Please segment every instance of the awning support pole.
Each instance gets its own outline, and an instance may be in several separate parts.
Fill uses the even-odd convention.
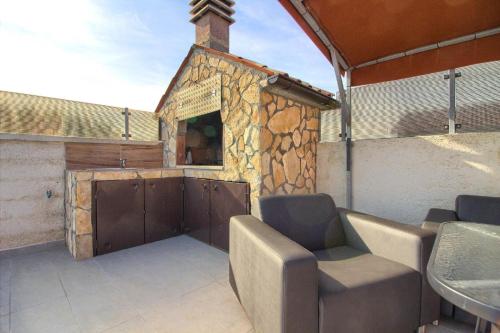
[[[351,122],[352,118],[351,97],[351,70],[347,70],[346,75],[346,83],[347,93],[346,104],[347,108],[346,123],[346,208],[351,209],[353,205],[352,202],[352,140],[351,142],[352,134],[351,128],[352,130]]]
[[[342,141],[346,141],[347,118],[347,107],[346,96],[341,76],[339,63],[336,51],[331,51],[332,62],[334,69],[336,80],[337,86],[338,86],[341,103],[341,137]]]
[[[352,129],[351,122],[352,119],[351,114],[351,70],[347,70],[346,73],[346,105],[347,109],[346,122],[346,135],[347,139],[352,137],[351,127]]]
[[[350,105],[350,101],[348,102],[342,80],[338,58],[336,50],[330,50],[338,88],[341,102],[341,135],[342,141],[345,141],[346,145],[346,208],[351,209],[352,207],[352,177],[351,170],[351,124]],[[347,85],[349,92],[349,100],[350,98],[350,71],[346,71],[347,79]]]

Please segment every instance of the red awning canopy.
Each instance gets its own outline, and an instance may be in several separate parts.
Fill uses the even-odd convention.
[[[399,79],[489,61],[500,60],[500,0],[302,0],[279,0],[326,57],[331,60],[330,48],[333,47],[341,57],[340,63],[343,70],[351,69],[351,82],[353,86]]]

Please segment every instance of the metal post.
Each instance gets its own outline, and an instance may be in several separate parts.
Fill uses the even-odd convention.
[[[122,111],[122,113],[124,116],[124,123],[125,133],[121,135],[126,138],[124,139],[128,141],[130,136],[131,136],[129,133],[129,113],[128,108],[125,108],[123,113]]]
[[[352,111],[351,104],[351,70],[347,70],[346,75],[346,87],[347,92],[346,105],[347,109],[346,116],[346,171],[346,207],[351,210],[353,205],[352,200],[352,144],[351,140],[352,136],[351,127]]]
[[[346,96],[341,76],[340,71],[337,54],[335,51],[331,51],[332,63],[333,65],[340,97],[341,103],[341,137],[342,141],[346,140],[347,115],[347,111]]]
[[[351,133],[350,106],[350,101],[348,102],[342,81],[338,59],[337,52],[333,50],[331,53],[332,61],[334,69],[341,102],[341,113],[342,117],[341,134],[342,141],[346,141],[346,208],[351,209],[352,207],[352,190],[351,157]],[[348,86],[350,89],[350,72],[348,69],[347,74]],[[350,91],[349,96],[350,98]]]
[[[448,122],[448,130],[449,134],[456,134],[456,129],[461,128],[461,124],[456,124],[456,78],[461,76],[461,73],[456,71],[455,69],[450,69],[449,74],[445,74],[444,77],[445,79],[449,79],[449,99]]]
[[[482,332],[481,325],[481,318],[479,317],[477,317],[476,322],[474,333],[480,333]]]
[[[159,141],[163,140],[163,119],[160,117],[158,120],[158,139]]]
[[[454,134],[456,133],[456,129],[455,125],[456,121],[456,114],[455,93],[455,86],[456,88],[455,79],[455,69],[450,69],[449,72],[449,95],[450,99],[449,104],[448,118],[449,122],[448,126],[449,128],[449,134]]]
[[[351,70],[347,70],[346,73],[346,105],[347,109],[346,116],[346,135],[347,139],[352,137],[351,126],[352,113],[351,98]]]

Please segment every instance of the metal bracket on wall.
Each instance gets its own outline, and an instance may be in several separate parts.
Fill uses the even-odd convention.
[[[460,129],[462,128],[462,124],[455,124],[455,129]],[[444,129],[449,130],[449,125],[444,125]]]
[[[461,73],[462,72],[455,72],[455,73],[454,77],[457,78],[462,76]],[[444,79],[447,80],[450,78],[450,74],[444,74]]]

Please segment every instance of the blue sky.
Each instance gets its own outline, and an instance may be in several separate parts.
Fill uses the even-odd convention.
[[[189,0],[16,0],[0,0],[0,81],[0,90],[21,92],[153,111],[172,77],[194,41],[194,27],[189,21]],[[235,17],[236,23],[231,26],[230,52],[286,72],[319,87],[336,92],[332,67],[276,0],[236,0]]]

